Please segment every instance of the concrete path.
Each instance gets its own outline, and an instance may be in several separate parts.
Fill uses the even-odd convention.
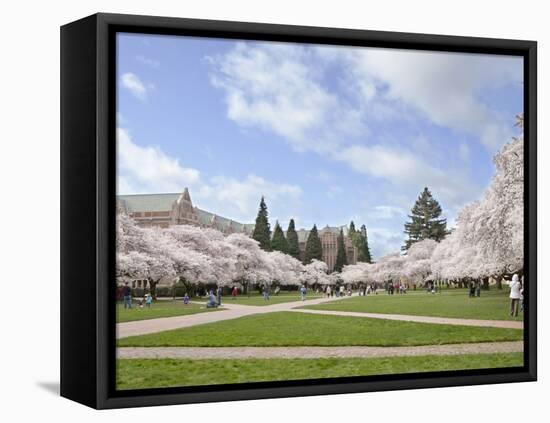
[[[518,340],[513,342],[502,342],[459,344],[397,347],[373,347],[357,346],[335,347],[125,347],[117,349],[117,357],[129,359],[158,359],[162,358],[179,359],[243,359],[258,358],[262,359],[273,358],[328,358],[332,357],[343,358],[359,357],[363,358],[428,355],[451,355],[485,353],[510,353],[523,351],[523,342]]]
[[[296,307],[313,305],[342,300],[349,297],[335,298],[322,297],[304,301],[295,301],[263,306],[253,306],[238,304],[232,304],[228,301],[222,304],[222,310],[213,312],[136,321],[120,323],[116,326],[117,339],[194,326],[209,323],[234,319],[250,315],[284,311],[288,311],[313,314],[344,316],[381,319],[403,321],[424,323],[503,328],[514,329],[523,329],[523,322],[512,321],[467,319],[406,315],[337,311],[302,309]]]
[[[282,311],[288,311],[295,307],[310,305],[315,305],[330,301],[334,301],[334,298],[322,298],[324,297],[303,301],[296,301],[263,306],[252,306],[237,304],[231,304],[230,301],[222,303],[222,310],[213,312],[153,319],[135,321],[129,322],[117,323],[116,330],[118,339],[131,336],[141,335],[175,329],[182,328],[215,322],[233,319],[255,314],[261,314]]]
[[[332,315],[343,316],[370,318],[392,320],[412,322],[423,323],[455,325],[499,328],[516,329],[523,329],[523,322],[513,321],[467,319],[424,316],[374,313],[353,312],[303,309],[292,309],[288,311],[312,314]]]

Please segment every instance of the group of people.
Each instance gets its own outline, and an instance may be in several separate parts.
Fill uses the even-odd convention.
[[[127,281],[122,288],[122,295],[124,307],[126,309],[132,309],[133,304],[132,301],[133,300],[131,287],[129,285]],[[150,308],[152,303],[153,299],[152,295],[150,293],[146,293],[143,298],[138,300],[137,304],[139,308],[145,307]]]
[[[477,282],[471,281],[469,285],[469,297],[472,298],[476,297],[480,297],[481,293],[481,284],[478,280]]]
[[[221,306],[222,304],[223,288],[219,285],[214,293],[214,289],[210,289],[208,296],[207,305],[206,303],[207,308],[213,308]],[[238,288],[234,285],[231,290],[231,296],[233,300],[237,298],[238,292]]]
[[[394,284],[391,280],[387,285],[386,290],[388,295],[394,295],[394,293],[401,294],[406,294],[409,287],[408,284],[397,282]]]

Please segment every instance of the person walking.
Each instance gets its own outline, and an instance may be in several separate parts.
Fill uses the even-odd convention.
[[[222,287],[220,286],[219,285],[216,292],[217,294],[217,301],[218,305],[221,305],[222,303]]]
[[[269,299],[269,288],[267,284],[265,285],[264,286],[263,293],[263,297],[265,301],[268,301]]]
[[[304,285],[302,285],[300,289],[301,297],[301,301],[304,301],[306,296],[306,289]]]
[[[132,292],[128,282],[125,282],[125,284],[123,288],[123,296],[124,306],[125,310],[127,308],[131,309],[132,307]]]
[[[330,285],[327,285],[326,292],[326,294],[327,298],[331,296],[331,289]]]
[[[510,296],[509,294],[510,302],[510,315],[513,317],[517,317],[518,313],[519,303],[521,296],[521,284],[517,274],[514,274],[510,283]]]
[[[237,288],[238,287],[234,286],[231,292],[232,298],[234,300],[236,299],[238,292]]]

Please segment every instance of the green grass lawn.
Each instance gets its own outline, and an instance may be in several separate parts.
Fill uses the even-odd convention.
[[[523,320],[522,312],[517,318],[512,318],[509,314],[509,290],[498,290],[482,291],[480,298],[469,298],[466,289],[443,290],[441,294],[429,294],[424,291],[410,291],[406,294],[400,294],[388,295],[384,293],[362,297],[356,296],[343,300],[306,307],[321,310],[362,312],[432,316],[475,319],[502,320]]]
[[[204,304],[198,304],[190,303],[187,305],[183,304],[182,300],[160,300],[153,303],[150,308],[145,307],[141,308],[137,307],[137,302],[133,302],[133,309],[124,309],[123,304],[117,304],[117,309],[116,314],[117,322],[125,322],[150,319],[200,313],[221,310],[212,308],[206,309]]]
[[[249,316],[191,327],[120,339],[117,345],[146,347],[153,346],[191,346],[195,347],[206,346],[212,347],[223,346],[340,346],[345,345],[390,346],[424,345],[519,340],[523,339],[523,330],[417,323],[355,317],[319,315],[291,312],[276,312]]]
[[[357,376],[397,374],[437,371],[513,367],[523,366],[523,353],[509,353],[507,354],[475,354],[451,356],[429,356],[374,358],[367,359],[359,358],[290,359],[204,360],[144,359],[117,359],[117,389],[121,390],[166,387],[174,387],[269,381],[312,379]]]
[[[296,291],[291,293],[285,292],[278,295],[271,294],[269,300],[264,300],[262,295],[255,293],[250,294],[250,296],[246,295],[239,295],[234,299],[230,296],[226,296],[222,297],[222,303],[235,304],[258,306],[263,306],[281,303],[297,301],[301,300],[300,294]],[[311,293],[307,292],[306,299],[320,298],[322,294]]]

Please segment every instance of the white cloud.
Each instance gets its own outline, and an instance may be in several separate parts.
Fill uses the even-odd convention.
[[[373,227],[371,228],[367,228],[368,234],[368,240],[371,253],[375,261],[388,254],[400,251],[401,246],[404,245],[404,236],[402,232],[392,230],[380,227]]]
[[[226,55],[207,58],[213,67],[211,83],[224,91],[228,117],[243,127],[255,126],[283,137],[296,151],[330,152],[343,141],[343,137],[353,137],[365,132],[365,128],[359,111],[325,88],[320,80],[322,74],[317,67],[311,65],[315,52],[307,47],[264,43],[257,45],[239,43]]]
[[[181,166],[178,160],[168,156],[158,147],[147,146],[143,147],[138,145],[133,142],[127,130],[118,127],[117,132],[117,163],[119,178],[119,192],[127,194],[134,193],[163,192],[181,192],[185,186],[200,188],[200,174],[198,170]]]
[[[197,199],[199,207],[247,223],[251,223],[256,215],[257,209],[261,196],[265,196],[266,200],[273,204],[284,204],[285,208],[289,208],[298,201],[302,192],[301,188],[297,185],[274,182],[250,173],[244,180],[222,176],[215,176],[206,180],[197,169],[182,166],[178,160],[167,155],[158,147],[136,145],[126,129],[117,128],[117,190],[118,194],[161,193],[182,192],[185,187],[189,187],[193,199]]]
[[[415,193],[428,185],[452,208],[475,198],[479,191],[466,174],[468,165],[461,171],[438,167],[435,163],[445,162],[440,153],[442,146],[414,133],[409,134],[411,141],[405,146],[402,139],[396,140],[383,131],[378,131],[375,138],[368,130],[367,120],[406,122],[414,126],[423,119],[450,129],[458,134],[472,136],[491,150],[511,137],[512,129],[496,110],[492,110],[479,98],[481,89],[522,82],[522,69],[520,59],[500,56],[459,54],[381,49],[344,49],[336,47],[311,47],[295,45],[262,43],[239,43],[226,54],[207,58],[212,66],[211,83],[224,92],[228,117],[242,127],[255,127],[278,135],[299,152],[309,151],[346,163],[355,171],[391,182],[395,189],[403,188]],[[468,146],[459,145],[459,155],[467,165]],[[329,73],[336,82],[328,83]]]
[[[404,149],[377,145],[371,147],[360,145],[354,145],[340,151],[334,155],[336,159],[347,163],[357,172],[390,181],[397,188],[404,188],[413,193],[419,192],[426,186],[430,187],[436,197],[442,199],[451,207],[459,206],[477,196],[478,192],[476,186],[469,181],[466,175],[455,172],[450,169],[440,169],[427,162],[422,158]]]
[[[151,85],[147,86],[140,80],[138,76],[131,72],[127,72],[122,75],[121,79],[123,87],[127,89],[130,93],[140,100],[144,101],[147,97],[148,89],[153,88]]]
[[[234,216],[238,216],[248,222],[255,217],[260,199],[263,195],[269,204],[295,200],[299,198],[302,192],[301,188],[296,185],[280,183],[275,183],[253,174],[249,174],[244,180],[240,180],[219,176],[212,178],[210,184],[210,191],[208,197],[216,202],[216,208],[222,210],[226,210]]]
[[[388,205],[382,205],[376,206],[371,208],[368,214],[369,219],[370,218],[383,220],[387,219],[391,219],[395,217],[403,217],[407,215],[406,211],[400,207]]]
[[[489,108],[480,98],[480,89],[509,84],[519,84],[523,82],[521,58],[489,55],[414,51],[383,49],[356,49],[346,55],[352,63],[350,67],[356,81],[357,90],[361,93],[365,84],[369,86],[375,85],[380,95],[385,99],[398,100],[415,109],[436,124],[462,133],[466,133],[475,137],[491,150],[509,140],[513,132],[509,117],[504,118],[496,111]],[[370,92],[366,97],[370,101],[374,96]]]

